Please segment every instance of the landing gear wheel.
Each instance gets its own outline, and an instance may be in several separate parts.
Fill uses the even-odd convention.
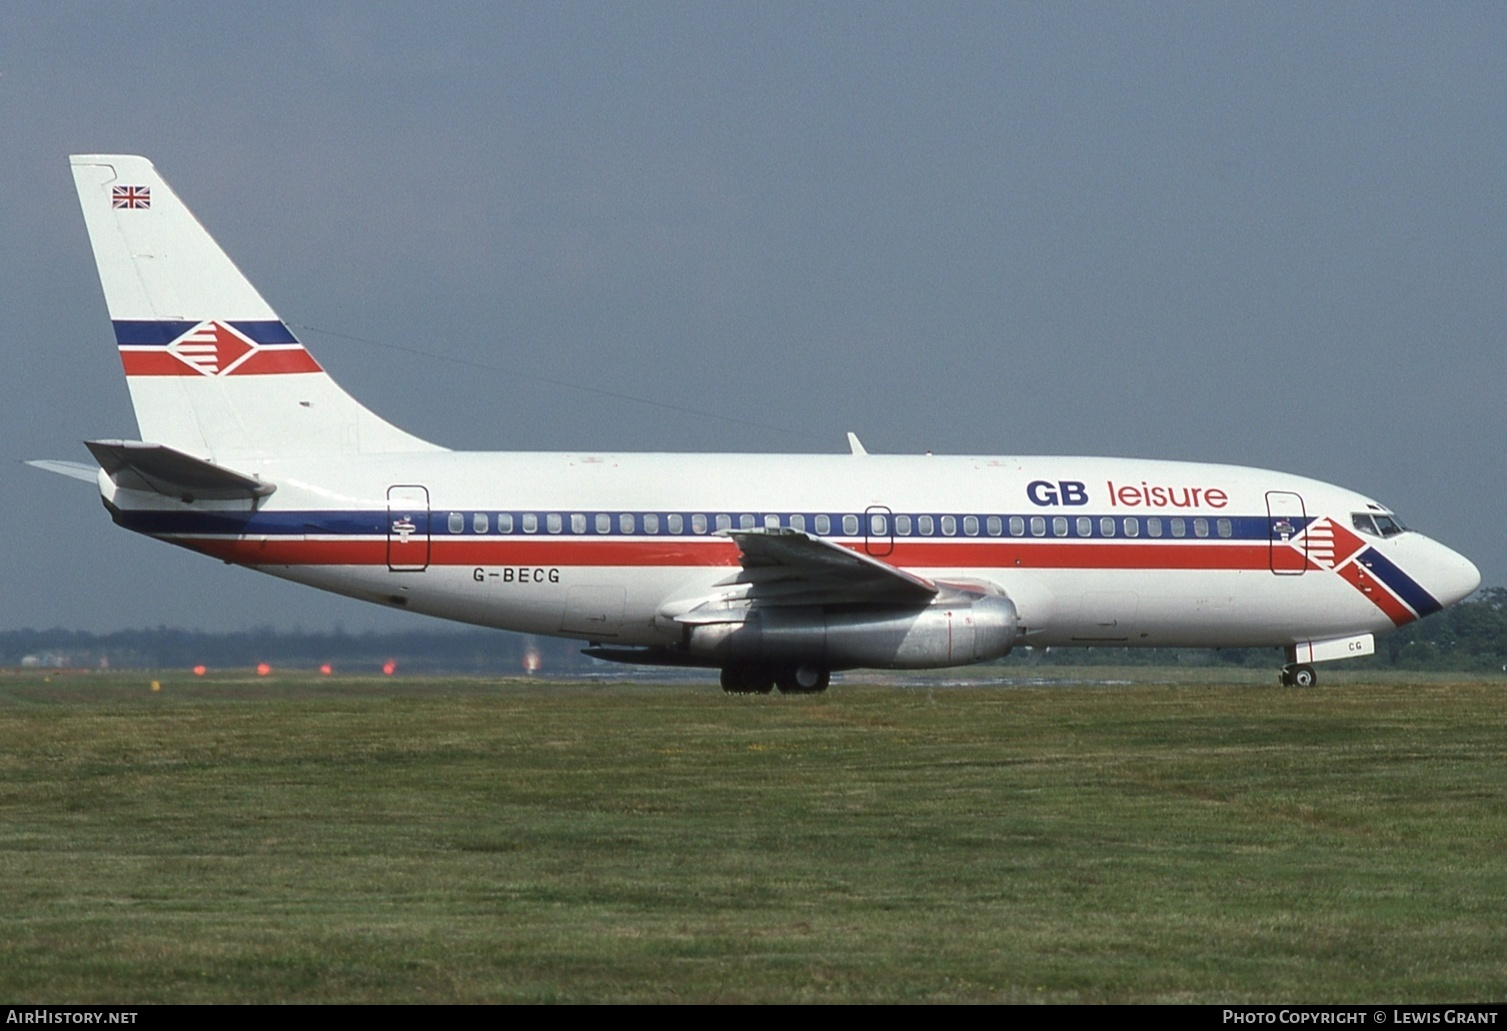
[[[809,665],[803,665],[793,670],[781,671],[775,678],[776,685],[783,694],[812,694],[824,692],[828,687],[830,680],[830,671]]]
[[[1281,671],[1280,680],[1283,686],[1293,686],[1303,688],[1313,688],[1317,682],[1316,673],[1312,665],[1285,666]]]
[[[769,694],[774,687],[774,677],[771,671],[758,667],[726,667],[721,671],[720,682],[724,691],[733,694]]]

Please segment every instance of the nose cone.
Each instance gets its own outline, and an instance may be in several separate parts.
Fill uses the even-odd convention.
[[[1481,575],[1476,566],[1467,558],[1441,544],[1430,540],[1427,580],[1429,590],[1446,608],[1470,596],[1481,584]]]

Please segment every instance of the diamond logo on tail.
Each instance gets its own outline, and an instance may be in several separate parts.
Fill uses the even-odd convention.
[[[210,321],[201,323],[172,342],[167,348],[168,352],[192,368],[206,376],[225,375],[255,351],[257,344],[225,323]]]

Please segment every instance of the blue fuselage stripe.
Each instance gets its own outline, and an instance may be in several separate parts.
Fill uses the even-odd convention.
[[[698,536],[716,533],[719,515],[728,517],[732,529],[763,527],[771,516],[780,527],[797,527],[816,536],[861,539],[870,525],[867,516],[850,512],[758,513],[731,512],[591,511],[581,512],[466,508],[405,511],[416,532],[441,537],[513,537],[530,536],[615,537]],[[905,516],[910,522],[910,533],[890,532],[871,536],[901,540],[930,540],[966,542],[1079,540],[1166,545],[1268,542],[1271,538],[1270,520],[1264,516],[1199,517],[1161,516],[1157,534],[1152,534],[1147,516],[1074,515],[939,513]],[[234,512],[179,512],[123,509],[116,521],[131,530],[152,535],[275,536],[387,536],[391,515],[385,510],[322,510],[240,513]],[[657,528],[653,534],[645,530],[645,515],[655,516]],[[607,516],[606,530],[598,529],[597,516]],[[1204,535],[1198,535],[1195,520],[1205,520]],[[537,529],[525,532],[526,517],[532,518]],[[1181,537],[1173,534],[1173,520],[1180,520]],[[584,516],[584,527],[577,529],[572,517]],[[896,516],[890,514],[886,526],[893,532]],[[559,529],[548,529],[550,517],[558,519]],[[501,517],[507,517],[510,529],[500,529]],[[1221,522],[1228,522],[1228,535],[1220,534]],[[478,516],[484,516],[484,530],[478,530]],[[452,516],[458,517],[459,529],[452,529]],[[1065,518],[1065,532],[1054,522]],[[671,530],[673,516],[682,528]],[[1132,519],[1137,533],[1126,532]],[[1043,518],[1045,523],[1033,525],[1032,518]],[[931,521],[923,533],[923,519]]]

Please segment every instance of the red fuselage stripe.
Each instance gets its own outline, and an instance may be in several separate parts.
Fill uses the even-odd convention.
[[[1191,570],[1268,570],[1270,553],[1266,544],[1129,544],[1020,542],[897,543],[885,562],[907,568],[1134,569]],[[730,567],[739,565],[738,549],[731,541],[711,540],[620,541],[616,540],[433,538],[428,546],[428,564],[441,566],[520,565],[645,567],[666,566]],[[408,552],[422,553],[422,539],[411,539],[404,545],[381,538],[352,539],[212,538],[184,536],[165,539],[219,558],[251,565],[384,565]]]

